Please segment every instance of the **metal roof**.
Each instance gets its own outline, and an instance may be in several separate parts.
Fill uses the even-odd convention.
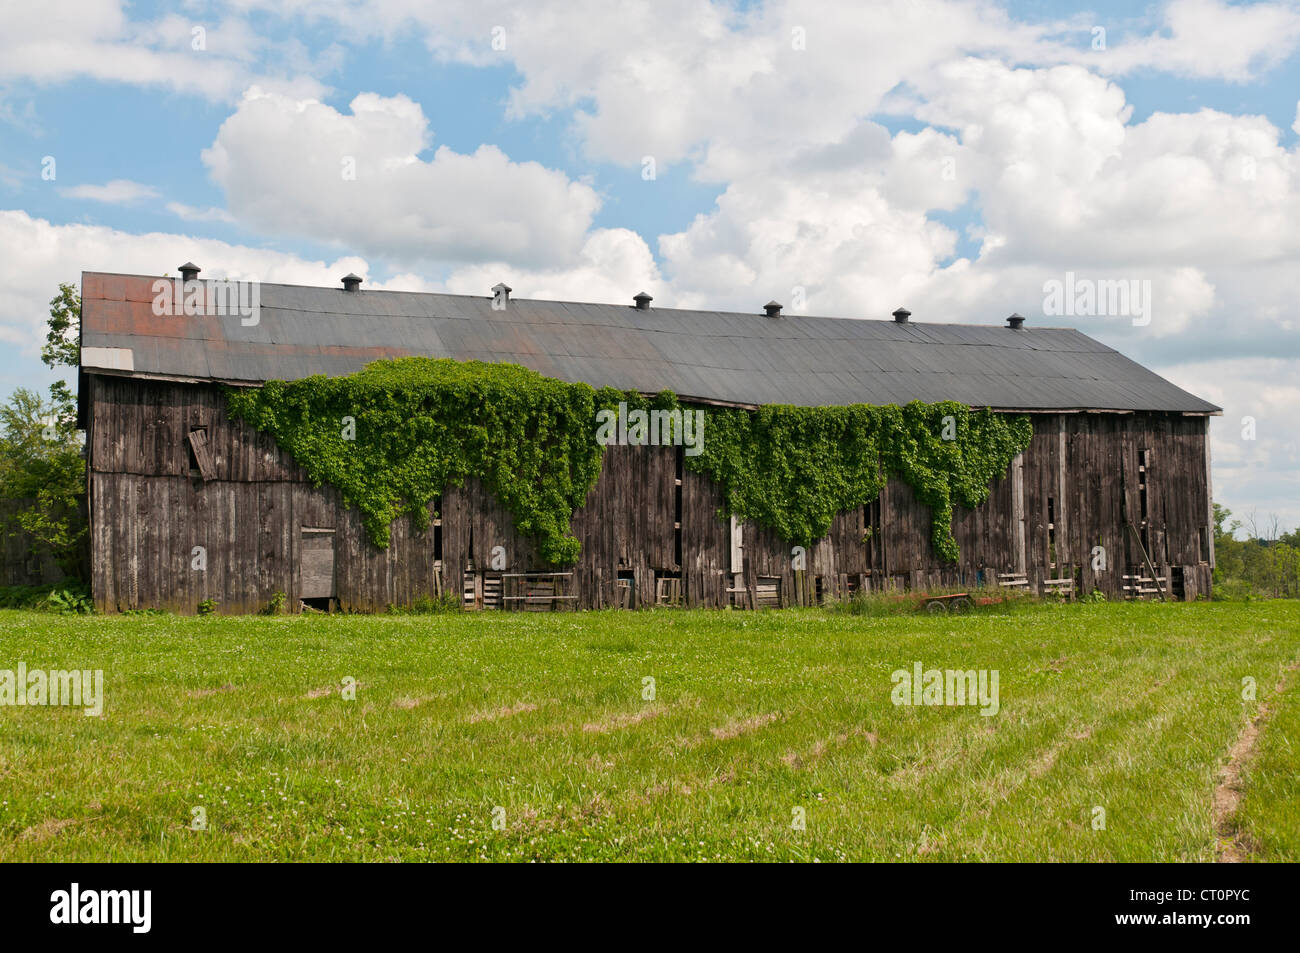
[[[1073,329],[857,320],[792,315],[770,318],[764,315],[511,298],[500,311],[489,297],[261,284],[258,323],[246,326],[238,315],[154,315],[154,277],[83,272],[82,323],[83,371],[151,377],[243,383],[353,373],[375,359],[414,355],[521,364],[549,377],[649,392],[668,389],[683,397],[739,404],[843,405],[955,400],[972,406],[1022,410],[1097,410],[1217,413],[1219,408],[1192,395],[1108,347]]]

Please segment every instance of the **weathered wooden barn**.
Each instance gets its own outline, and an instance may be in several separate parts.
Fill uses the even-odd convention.
[[[366,291],[350,275],[343,289],[260,284],[258,314],[155,313],[155,277],[84,273],[79,410],[87,436],[93,597],[101,611],[157,606],[190,613],[205,599],[227,612],[255,612],[282,591],[288,604],[370,611],[449,590],[469,608],[634,607],[665,603],[707,607],[803,604],[863,589],[1004,583],[1030,588],[1191,599],[1209,594],[1213,557],[1207,418],[1220,410],[1074,329],[1032,327],[1013,317],[1005,327],[916,322],[902,309],[885,322],[785,315],[775,303],[757,315],[653,308],[647,295],[621,305],[510,299],[503,285],[492,297]],[[433,504],[440,517],[422,534],[399,518],[386,550],[370,544],[357,512],[341,505],[336,489],[312,486],[299,465],[266,434],[228,418],[222,386],[353,373],[372,360],[405,355],[515,362],[553,378],[651,393],[666,389],[704,406],[883,404],[947,400],[1033,416],[1033,440],[977,510],[957,509],[953,530],[962,558],[946,565],[931,550],[929,512],[898,479],[866,507],[842,514],[797,570],[787,541],[723,516],[719,487],[683,467],[682,448],[608,446],[600,480],[572,521],[583,554],[567,573],[549,573],[499,504],[477,484],[447,488]]]

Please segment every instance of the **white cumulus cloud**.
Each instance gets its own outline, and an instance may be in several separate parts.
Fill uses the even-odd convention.
[[[483,145],[470,155],[442,146],[427,159],[420,156],[432,145],[432,134],[421,107],[405,96],[358,95],[344,114],[325,104],[252,89],[224,124],[203,156],[214,180],[225,190],[228,208],[240,221],[271,233],[328,241],[404,263],[506,259],[524,266],[557,265],[580,253],[601,199],[591,187],[535,162],[514,162],[495,146]]]

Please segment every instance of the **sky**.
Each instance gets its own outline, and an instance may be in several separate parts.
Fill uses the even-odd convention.
[[[0,396],[54,379],[38,358],[50,297],[84,270],[163,274],[192,259],[207,276],[335,286],[349,270],[366,277],[366,287],[482,294],[502,280],[520,297],[622,302],[647,289],[658,306],[753,310],[774,297],[792,312],[879,320],[905,305],[917,321],[998,324],[1015,311],[1032,325],[1076,327],[1225,409],[1212,423],[1213,496],[1259,528],[1300,526],[1300,150],[1300,2],[1092,3],[889,0],[874,3],[605,0],[246,0],[160,4],[99,0],[52,0],[9,6],[0,38]],[[1063,309],[1051,288],[1118,288],[1134,294]]]

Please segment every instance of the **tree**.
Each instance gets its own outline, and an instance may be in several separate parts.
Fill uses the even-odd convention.
[[[66,574],[85,579],[84,543],[89,532],[83,513],[85,474],[82,436],[76,429],[76,397],[65,381],[59,380],[51,386],[48,400],[31,390],[20,387],[0,409],[0,498],[29,501],[29,505],[7,517],[0,531],[29,533],[35,550],[47,549]],[[42,359],[50,368],[79,365],[80,300],[74,285],[64,283],[51,301],[46,343],[42,349]]]
[[[59,292],[50,302],[50,314],[47,324],[47,338],[41,352],[42,361],[49,367],[56,370],[61,367],[79,367],[80,351],[80,322],[81,300],[74,284],[60,283]],[[60,420],[75,428],[76,408],[75,396],[64,380],[57,380],[50,386],[50,396]]]
[[[83,544],[88,532],[81,505],[84,494],[85,469],[80,435],[59,418],[55,404],[44,400],[36,392],[20,387],[0,409],[0,498],[30,501],[29,505],[8,516],[4,531],[21,531],[31,535],[36,549],[46,548],[67,575],[82,576],[84,569]]]
[[[1216,563],[1214,574],[1216,597],[1243,598],[1255,596],[1294,597],[1300,594],[1300,538],[1300,532],[1282,533],[1278,516],[1270,514],[1264,521],[1264,532],[1259,532],[1260,520],[1253,510],[1245,521],[1233,519],[1231,511],[1216,502],[1213,506]],[[1246,539],[1236,539],[1235,532],[1245,529]]]
[[[1226,537],[1231,537],[1235,530],[1241,526],[1240,521],[1234,521],[1225,529],[1225,524],[1232,515],[1232,511],[1221,504],[1212,502],[1214,529],[1216,545]]]

